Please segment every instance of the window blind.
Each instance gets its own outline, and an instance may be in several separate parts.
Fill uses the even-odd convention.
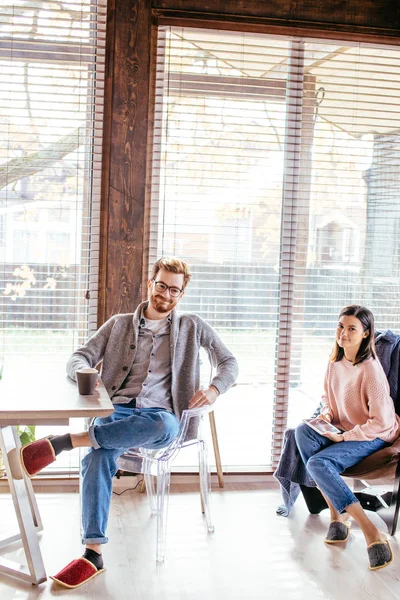
[[[64,360],[97,326],[97,299],[101,158],[104,82],[106,14],[106,0],[77,0],[44,2],[37,0],[16,0],[0,5],[0,227],[0,278],[2,310],[0,353],[12,356],[16,354]]]
[[[302,397],[320,400],[324,372],[333,343],[338,316],[341,308],[349,304],[363,304],[373,311],[378,329],[400,332],[400,317],[398,308],[399,286],[399,247],[400,203],[397,183],[400,171],[399,155],[400,111],[398,100],[400,81],[399,48],[376,45],[304,41],[304,75],[314,87],[313,118],[309,119],[307,107],[303,109],[302,133],[299,139],[301,146],[296,253],[294,261],[292,332],[288,401],[288,423],[293,426],[298,420]],[[282,432],[277,431],[272,460],[276,463],[279,457]],[[282,425],[286,420],[282,410]]]
[[[398,199],[400,111],[397,100],[400,91],[399,50],[393,47],[160,25],[158,35],[150,224],[150,263],[163,254],[176,254],[190,263],[194,275],[180,306],[199,313],[215,328],[239,360],[240,374],[237,386],[218,402],[218,429],[224,469],[265,469],[277,464],[286,425],[294,425],[313,412],[321,396],[323,377],[333,340],[338,311],[348,303],[364,303],[375,312],[378,327],[400,331],[398,303],[400,210]]]

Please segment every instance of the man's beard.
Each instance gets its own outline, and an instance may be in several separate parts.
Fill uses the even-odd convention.
[[[174,301],[165,299],[152,294],[150,298],[150,302],[153,308],[159,313],[165,313],[169,311],[173,308],[174,304]]]

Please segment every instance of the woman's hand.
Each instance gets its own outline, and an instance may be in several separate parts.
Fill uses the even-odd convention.
[[[342,433],[338,433],[326,432],[328,433],[320,434],[334,442],[343,442],[344,440],[344,436]]]
[[[319,414],[317,418],[319,418],[329,423],[331,423],[331,417],[329,415],[325,414]]]

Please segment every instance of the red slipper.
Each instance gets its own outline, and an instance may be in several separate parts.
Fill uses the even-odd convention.
[[[68,588],[75,588],[87,582],[97,575],[104,571],[105,569],[97,570],[93,563],[82,557],[71,562],[55,576],[50,576],[54,581]]]
[[[20,453],[21,463],[26,474],[31,478],[47,466],[56,460],[54,449],[48,438],[44,438],[30,443],[21,448]]]

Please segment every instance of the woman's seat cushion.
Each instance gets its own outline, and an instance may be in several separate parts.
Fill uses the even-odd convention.
[[[342,475],[349,477],[370,480],[393,480],[400,454],[400,437],[390,446],[384,448],[366,458],[355,465],[345,470]]]

